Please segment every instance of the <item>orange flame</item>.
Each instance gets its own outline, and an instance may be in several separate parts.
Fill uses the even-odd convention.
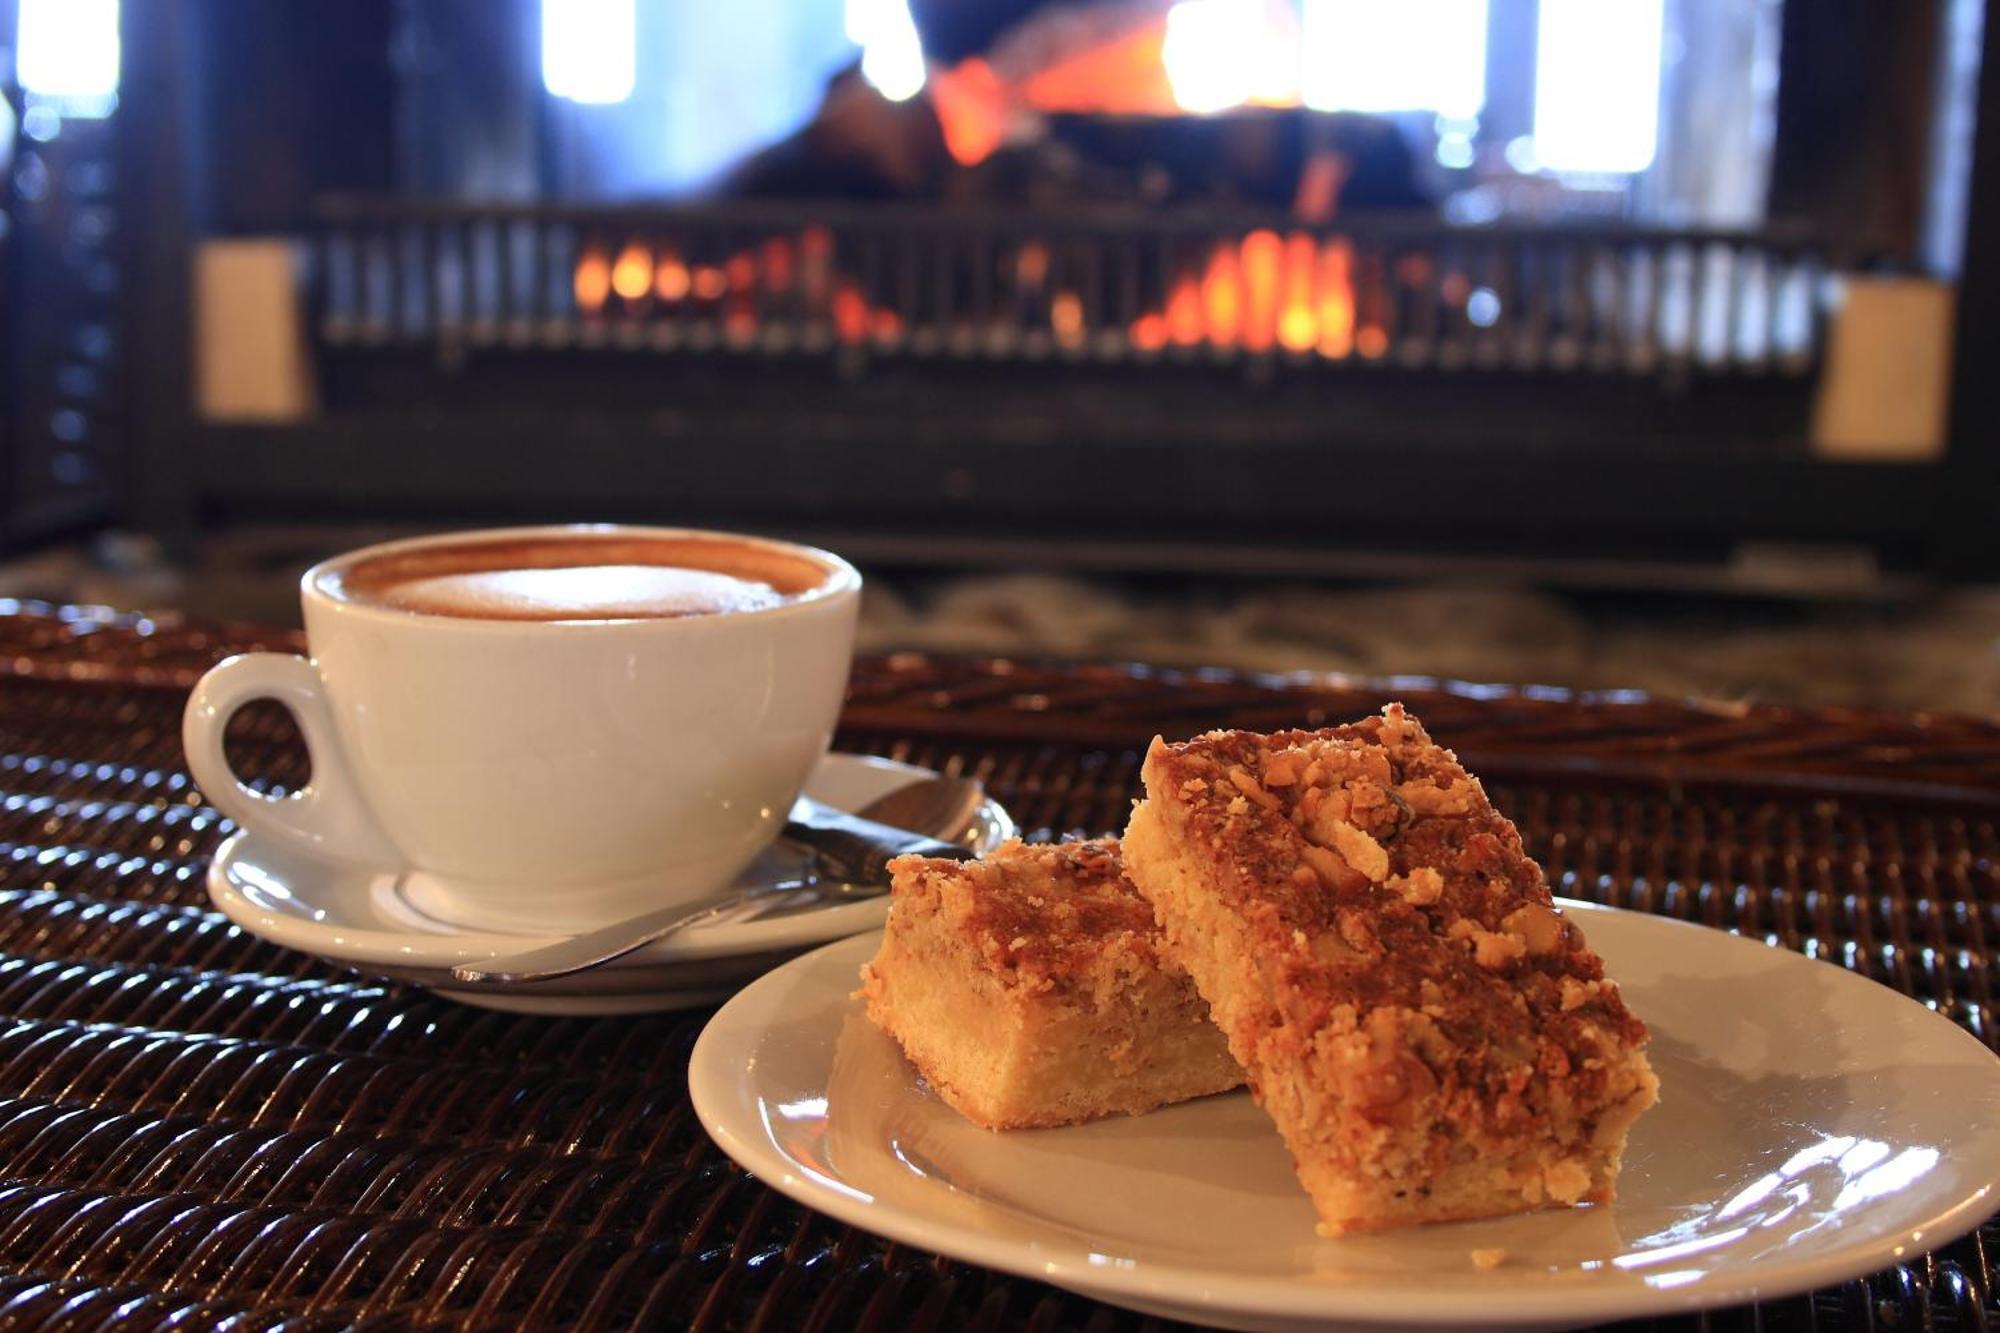
[[[1013,110],[1011,93],[1002,78],[985,59],[974,56],[947,70],[939,70],[932,73],[929,93],[948,151],[961,166],[976,166],[1002,146]]]
[[[612,271],[610,260],[602,249],[593,247],[585,251],[579,260],[573,276],[573,293],[577,307],[588,316],[601,313],[608,300],[611,291]]]
[[[1333,359],[1387,356],[1386,281],[1437,283],[1455,301],[1469,285],[1462,273],[1439,274],[1426,256],[1357,257],[1349,240],[1259,229],[1236,240],[1220,240],[1170,271],[1167,295],[1160,307],[1139,313],[1127,330],[1132,347],[1141,351],[1208,346],[1267,353],[1275,348]],[[823,225],[753,243],[718,264],[690,264],[672,247],[634,239],[616,250],[594,243],[582,248],[572,277],[576,306],[584,317],[600,316],[616,298],[633,319],[693,299],[735,340],[753,339],[761,319],[759,294],[795,293],[811,316],[829,319],[841,343],[894,342],[907,332],[899,311],[871,303],[858,280],[838,274],[835,239]],[[1046,241],[1026,240],[1004,259],[1020,296],[1047,295],[1047,326],[1064,348],[1083,348],[1091,338],[1091,314],[1079,289],[1051,281],[1066,276]]]
[[[672,249],[663,247],[658,256],[654,279],[655,294],[662,302],[677,302],[686,298],[689,293],[691,285],[690,273],[686,265]]]
[[[1312,351],[1318,340],[1318,320],[1315,308],[1313,279],[1316,262],[1316,248],[1311,238],[1301,233],[1295,233],[1286,240],[1284,251],[1284,271],[1280,314],[1277,329],[1277,341],[1288,351],[1302,353]]]
[[[1278,318],[1284,244],[1273,231],[1259,230],[1246,235],[1241,244],[1241,266],[1244,288],[1244,320],[1241,336],[1244,347],[1254,352],[1266,351],[1272,346]]]
[[[649,294],[653,283],[653,266],[651,254],[643,243],[635,241],[627,244],[619,254],[610,274],[610,287],[619,297],[628,302],[637,302]]]
[[[1028,106],[1044,111],[1139,115],[1176,115],[1182,112],[1167,75],[1164,53],[1165,19],[1157,10],[1149,14],[1142,6],[1124,31],[1103,34],[1103,39],[1086,43],[1053,41],[1041,67],[1021,81],[1017,92]]]
[[[1166,306],[1165,320],[1170,339],[1176,345],[1190,347],[1199,344],[1203,336],[1203,301],[1200,283],[1191,275],[1184,275],[1174,285]]]
[[[1202,284],[1201,293],[1208,340],[1215,346],[1230,346],[1237,340],[1242,317],[1242,286],[1241,267],[1236,247],[1224,244],[1213,250]]]
[[[1217,241],[1196,271],[1183,270],[1170,280],[1167,298],[1160,309],[1141,313],[1127,330],[1134,347],[1153,351],[1168,345],[1191,347],[1204,343],[1265,353],[1275,345],[1296,353],[1316,351],[1328,358],[1346,357],[1353,350],[1355,317],[1351,243],[1344,239],[1331,239],[1322,246],[1304,232],[1282,237],[1271,231],[1258,229],[1237,242]]]
[[[1355,316],[1352,282],[1352,251],[1348,241],[1338,239],[1327,242],[1320,252],[1318,283],[1318,348],[1320,355],[1332,359],[1346,358],[1353,349]]]

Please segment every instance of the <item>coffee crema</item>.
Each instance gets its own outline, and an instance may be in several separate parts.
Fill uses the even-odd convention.
[[[827,584],[833,570],[803,556],[750,543],[720,539],[576,534],[438,544],[379,554],[319,576],[321,590],[341,600],[422,614],[482,620],[562,622],[662,619],[759,611],[801,599]]]

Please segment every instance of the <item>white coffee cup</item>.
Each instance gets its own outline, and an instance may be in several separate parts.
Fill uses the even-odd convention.
[[[190,769],[202,792],[245,830],[325,861],[405,873],[404,892],[418,909],[454,924],[530,932],[579,930],[708,893],[729,882],[772,840],[833,734],[849,670],[861,579],[843,559],[812,548],[721,533],[638,527],[542,527],[453,534],[363,548],[314,567],[300,581],[310,659],[266,652],[230,658],[202,677],[185,710],[183,736]],[[372,557],[488,541],[530,541],[598,534],[639,539],[716,539],[808,561],[825,572],[823,582],[772,607],[660,618],[575,621],[490,619],[409,610],[340,596],[340,575]],[[224,759],[223,732],[237,709],[257,698],[277,699],[295,715],[311,754],[312,775],[303,790],[275,798],[243,785]]]

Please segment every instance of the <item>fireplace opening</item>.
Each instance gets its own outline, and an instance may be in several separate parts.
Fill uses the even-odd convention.
[[[1795,0],[1682,7],[1649,0],[824,0],[697,6],[666,0],[366,0],[297,22],[242,0],[197,0],[167,15],[127,6],[123,50],[144,69],[116,113],[149,254],[134,270],[135,335],[163,348],[140,383],[140,492],[159,531],[301,517],[636,517],[758,526],[926,560],[1222,564],[1381,569],[1385,557],[1684,572],[1697,583],[1759,551],[1795,548],[1817,566],[1942,574],[1979,567],[1989,544],[1931,520],[1967,489],[1946,408],[1979,75],[1977,4],[1948,3],[1921,20],[1852,5],[1822,24]]]

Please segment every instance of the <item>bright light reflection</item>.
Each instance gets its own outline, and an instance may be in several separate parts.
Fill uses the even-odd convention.
[[[1685,1285],[1707,1276],[1707,1270],[1699,1269],[1687,1269],[1649,1275],[1645,1279],[1647,1285],[1657,1290],[1666,1290]]]
[[[1825,1139],[1796,1153],[1779,1168],[1779,1173],[1788,1179],[1797,1176],[1807,1168],[1822,1162],[1835,1160],[1854,1146],[1858,1140],[1851,1136],[1839,1136]]]
[[[636,79],[636,27],[635,0],[542,0],[542,76],[545,88],[552,95],[582,104],[613,104],[623,101],[632,94]]]
[[[1474,118],[1485,105],[1487,0],[1402,0],[1390,5],[1377,0],[1305,0],[1303,11],[1302,98],[1313,109],[1377,112],[1432,110],[1454,118]]]
[[[1852,1179],[1871,1169],[1889,1157],[1890,1150],[1887,1144],[1873,1140],[1861,1140],[1839,1157],[1837,1166],[1843,1176]]]
[[[1663,0],[1542,0],[1539,10],[1533,156],[1547,171],[1584,173],[1636,173],[1650,166],[1657,150],[1663,25]]]
[[[101,115],[107,113],[119,87],[121,67],[119,27],[119,0],[19,0],[16,42],[16,72],[21,89],[32,96],[73,101],[68,113],[75,115]]]
[[[1726,1220],[1764,1200],[1777,1190],[1784,1178],[1776,1173],[1769,1173],[1743,1188],[1722,1207],[1716,1215],[1720,1219]]]
[[[1618,1268],[1630,1270],[1694,1256],[1732,1243],[1750,1233],[1748,1227],[1738,1227],[1712,1235],[1699,1237],[1685,1242],[1657,1247],[1617,1256],[1612,1261]]]
[[[781,1117],[789,1121],[806,1120],[824,1120],[827,1114],[827,1100],[823,1097],[776,1103],[776,1110]]]
[[[765,1142],[783,1157],[787,1165],[797,1170],[816,1184],[860,1204],[872,1205],[875,1201],[873,1196],[835,1177],[816,1163],[803,1159],[790,1149],[788,1142],[780,1133],[771,1116],[772,1104],[759,1098],[757,1105],[758,1116],[765,1134]]]
[[[269,874],[261,867],[247,860],[240,860],[235,867],[235,874],[253,894],[260,894],[268,899],[276,901],[290,901],[294,897],[283,881]]]
[[[1875,1198],[1901,1190],[1935,1167],[1941,1155],[1935,1148],[1910,1148],[1848,1182],[1835,1199],[1833,1207],[1836,1212]]]
[[[862,48],[861,71],[866,80],[889,101],[908,100],[923,88],[926,80],[926,68],[920,39],[905,0],[846,0],[843,18],[847,37]]]

